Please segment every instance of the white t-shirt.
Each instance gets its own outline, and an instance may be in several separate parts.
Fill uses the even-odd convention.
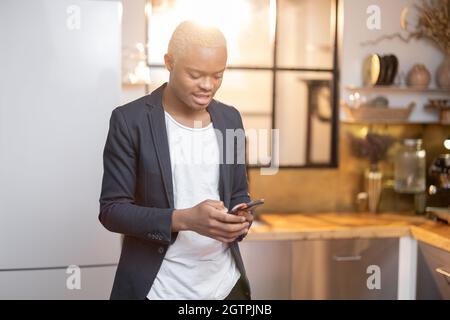
[[[236,265],[228,244],[199,234],[193,231],[180,231],[175,242],[168,248],[160,269],[147,296],[149,300],[164,299],[184,299],[188,300],[223,299],[228,295],[240,277],[240,273]],[[215,132],[212,123],[203,128],[199,125],[192,128],[180,124],[165,111],[165,118],[170,151],[175,210],[192,207],[207,199],[220,200],[219,191],[219,148]]]

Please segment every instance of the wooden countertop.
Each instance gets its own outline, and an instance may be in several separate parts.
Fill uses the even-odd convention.
[[[261,214],[259,221],[255,221],[244,241],[265,240],[302,240],[325,239],[356,238],[378,238],[410,236],[418,240],[450,252],[450,226],[440,222],[435,222],[424,217],[411,214],[385,213],[381,214],[359,213],[292,213],[278,214]]]

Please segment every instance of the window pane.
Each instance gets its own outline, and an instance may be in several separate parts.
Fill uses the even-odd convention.
[[[332,95],[332,83],[328,80],[309,80],[307,83],[309,90],[309,96],[310,100],[309,104],[310,134],[310,143],[309,156],[307,156],[308,162],[310,164],[325,164],[331,162],[332,124],[332,107],[331,103]]]
[[[317,103],[320,99],[320,109],[318,113],[320,116],[320,122],[324,121],[327,122],[332,121],[328,118],[331,114],[330,94],[325,94],[316,88],[317,83],[327,83],[325,87],[330,88],[331,73],[299,72],[282,71],[277,73],[276,105],[275,128],[279,129],[279,153],[280,165],[294,165],[299,166],[308,164],[308,109],[313,110],[317,108]],[[314,126],[314,139],[310,140],[311,150],[314,150],[315,157],[321,159],[322,155],[330,153],[331,131],[322,128],[315,123]],[[312,158],[310,150],[309,158]]]
[[[334,28],[334,0],[279,0],[279,13],[277,36],[277,65],[281,67],[314,68],[332,68]]]
[[[272,107],[272,71],[255,70],[227,70],[226,69],[221,87],[217,92],[215,98],[222,102],[235,107],[243,114],[249,113],[254,114],[254,113],[271,115]]]
[[[228,46],[228,65],[272,66],[273,60],[273,29],[270,22],[270,11],[269,0],[199,0],[195,1],[189,0],[153,0],[149,23],[149,64],[162,64],[164,55],[167,50],[167,46],[173,31],[179,23],[187,19],[213,24],[220,28],[226,37]]]
[[[271,137],[272,115],[243,115],[243,122],[247,138],[247,161],[249,165],[266,165],[270,164],[271,148],[272,141]]]
[[[226,70],[224,76],[221,88],[217,92],[215,98],[222,102],[235,107],[240,111],[247,137],[247,160],[250,165],[262,165],[270,163],[270,159],[266,159],[270,156],[271,144],[271,138],[270,134],[272,117],[272,72],[261,70]]]

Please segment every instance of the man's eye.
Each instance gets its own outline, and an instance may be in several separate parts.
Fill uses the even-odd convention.
[[[221,79],[223,75],[217,75],[216,74],[215,79]]]
[[[198,75],[190,74],[190,77],[193,79],[197,79],[201,77]]]

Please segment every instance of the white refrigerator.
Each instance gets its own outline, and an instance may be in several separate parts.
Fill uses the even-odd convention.
[[[103,171],[102,158],[111,112],[120,102],[121,3],[116,1],[44,0],[0,0],[0,299],[105,299],[109,297],[120,252],[120,237],[104,229],[98,219],[102,175]]]

